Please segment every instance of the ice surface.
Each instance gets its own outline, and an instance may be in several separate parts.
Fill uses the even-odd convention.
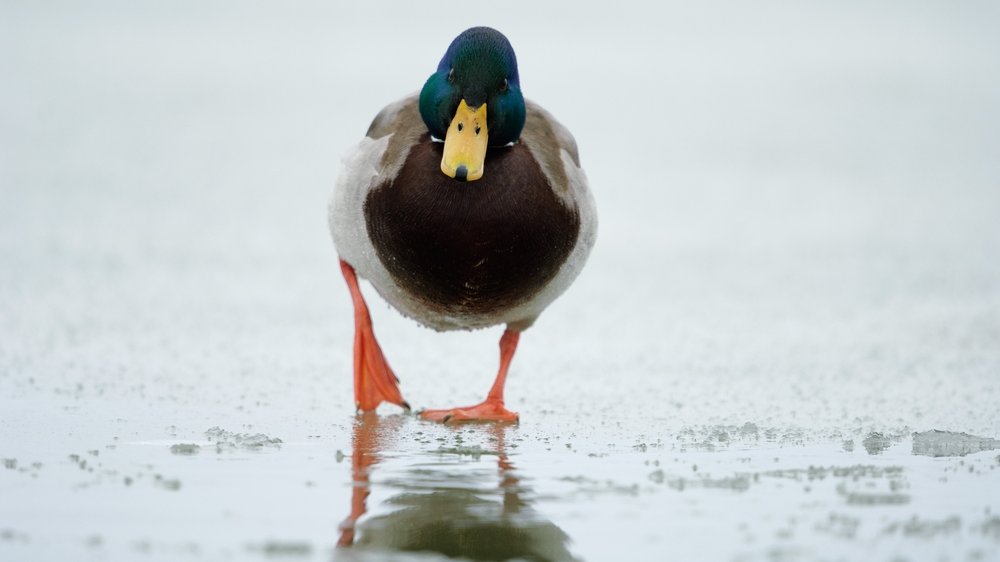
[[[11,2],[0,4],[0,473],[0,560],[442,560],[460,548],[453,539],[465,525],[511,548],[509,556],[593,560],[995,560],[1000,558],[1000,376],[1000,71],[997,3],[630,3],[565,5],[509,1],[510,9],[482,14],[421,4],[377,5],[247,3]],[[448,427],[425,423],[386,407],[378,418],[355,418],[351,390],[352,312],[325,224],[327,202],[344,155],[383,104],[418,89],[457,30],[484,22],[502,29],[517,48],[525,94],[551,110],[574,134],[601,213],[601,233],[585,272],[522,338],[505,391],[520,425]],[[444,335],[421,329],[392,312],[365,286],[380,342],[415,408],[478,403],[496,371],[498,330]],[[483,546],[473,541],[463,555],[484,558]],[[177,445],[198,445],[199,454],[175,454]]]
[[[237,433],[225,430],[216,426],[205,431],[205,435],[207,439],[215,444],[217,452],[221,452],[227,450],[240,449],[255,450],[268,447],[273,448],[280,448],[282,440],[278,438],[273,438],[261,433],[249,434],[251,433]]]
[[[312,545],[305,542],[289,542],[269,541],[257,547],[250,547],[253,549],[259,549],[264,556],[271,557],[309,557],[312,553]]]
[[[181,455],[193,455],[199,453],[201,448],[198,444],[190,443],[181,443],[170,446],[171,453]]]
[[[866,436],[862,442],[862,445],[869,454],[880,454],[892,445],[892,441],[891,438],[879,432],[871,432]]]
[[[913,438],[912,451],[914,455],[920,455],[936,457],[959,456],[964,456],[969,454],[1000,449],[1000,440],[990,438],[978,437],[964,433],[936,430],[931,430],[926,432],[914,433]]]

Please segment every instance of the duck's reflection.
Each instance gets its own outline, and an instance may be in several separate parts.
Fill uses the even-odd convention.
[[[386,551],[438,553],[446,556],[477,560],[576,560],[567,549],[568,537],[558,526],[540,517],[530,506],[531,490],[525,487],[507,456],[506,440],[512,428],[498,425],[476,427],[491,445],[479,451],[483,456],[497,456],[496,469],[481,470],[478,464],[459,460],[458,456],[435,451],[412,458],[400,472],[394,462],[386,481],[376,484],[398,492],[384,503],[392,511],[358,522],[367,509],[366,501],[371,491],[370,475],[385,451],[390,450],[402,426],[407,423],[418,423],[403,417],[382,418],[367,414],[358,417],[353,429],[352,471],[354,484],[350,514],[341,525],[338,546]]]

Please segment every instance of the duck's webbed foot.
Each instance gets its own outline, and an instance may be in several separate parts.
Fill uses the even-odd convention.
[[[447,423],[468,422],[517,422],[519,417],[517,413],[506,409],[502,400],[492,400],[488,399],[482,403],[472,406],[447,409],[425,410],[420,413],[420,417],[425,420]]]
[[[505,408],[503,397],[504,386],[508,370],[519,340],[519,331],[508,328],[500,339],[500,367],[495,381],[485,401],[477,405],[449,409],[427,410],[420,413],[421,418],[429,421],[446,422],[518,422],[518,414]]]
[[[409,410],[409,404],[403,399],[398,386],[399,380],[390,367],[375,337],[369,312],[359,288],[354,270],[346,261],[340,260],[341,269],[349,287],[354,305],[355,315],[354,362],[353,366],[355,401],[357,408],[363,411],[372,411],[383,401],[393,403]]]

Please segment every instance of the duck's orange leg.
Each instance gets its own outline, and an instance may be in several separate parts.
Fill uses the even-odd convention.
[[[503,392],[508,370],[516,349],[520,332],[507,328],[500,340],[500,367],[494,383],[485,401],[474,406],[436,410],[426,410],[421,413],[421,417],[425,420],[447,422],[474,421],[485,421],[514,422],[518,420],[518,414],[507,410],[504,405]]]
[[[341,269],[350,291],[354,307],[355,331],[353,364],[355,401],[357,408],[363,411],[372,411],[383,401],[396,404],[408,410],[410,405],[403,399],[398,386],[398,380],[385,358],[375,338],[369,312],[359,287],[354,269],[345,260],[340,260]]]

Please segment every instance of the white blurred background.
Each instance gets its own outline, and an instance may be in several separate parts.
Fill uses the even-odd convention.
[[[4,3],[0,20],[0,284],[0,320],[5,358],[21,351],[29,362],[56,360],[38,351],[68,333],[79,347],[121,346],[121,332],[155,352],[169,344],[196,354],[219,344],[259,355],[261,341],[280,341],[328,368],[343,365],[350,313],[325,226],[326,202],[344,155],[382,105],[419,88],[457,31],[484,23],[506,32],[519,54],[523,89],[573,130],[600,209],[601,234],[588,271],[525,340],[524,355],[536,337],[572,356],[581,336],[601,339],[604,352],[585,361],[615,371],[642,365],[679,378],[705,371],[705,353],[724,363],[727,376],[738,381],[749,362],[800,370],[791,358],[829,350],[828,371],[880,356],[890,362],[942,344],[931,363],[963,346],[986,352],[997,344],[1000,265],[1000,121],[999,8],[992,2],[701,3],[564,6],[509,2],[469,9],[467,5],[203,2]],[[455,341],[447,353],[493,354],[495,334]],[[442,341],[388,313],[380,322],[424,342]],[[975,376],[998,366],[996,352],[973,360]],[[398,348],[400,365],[418,360],[426,345]],[[578,320],[590,328],[569,339],[559,336]],[[874,362],[878,374],[892,377],[898,365]],[[128,361],[126,352],[89,350]],[[289,353],[278,351],[269,360],[282,363]]]

